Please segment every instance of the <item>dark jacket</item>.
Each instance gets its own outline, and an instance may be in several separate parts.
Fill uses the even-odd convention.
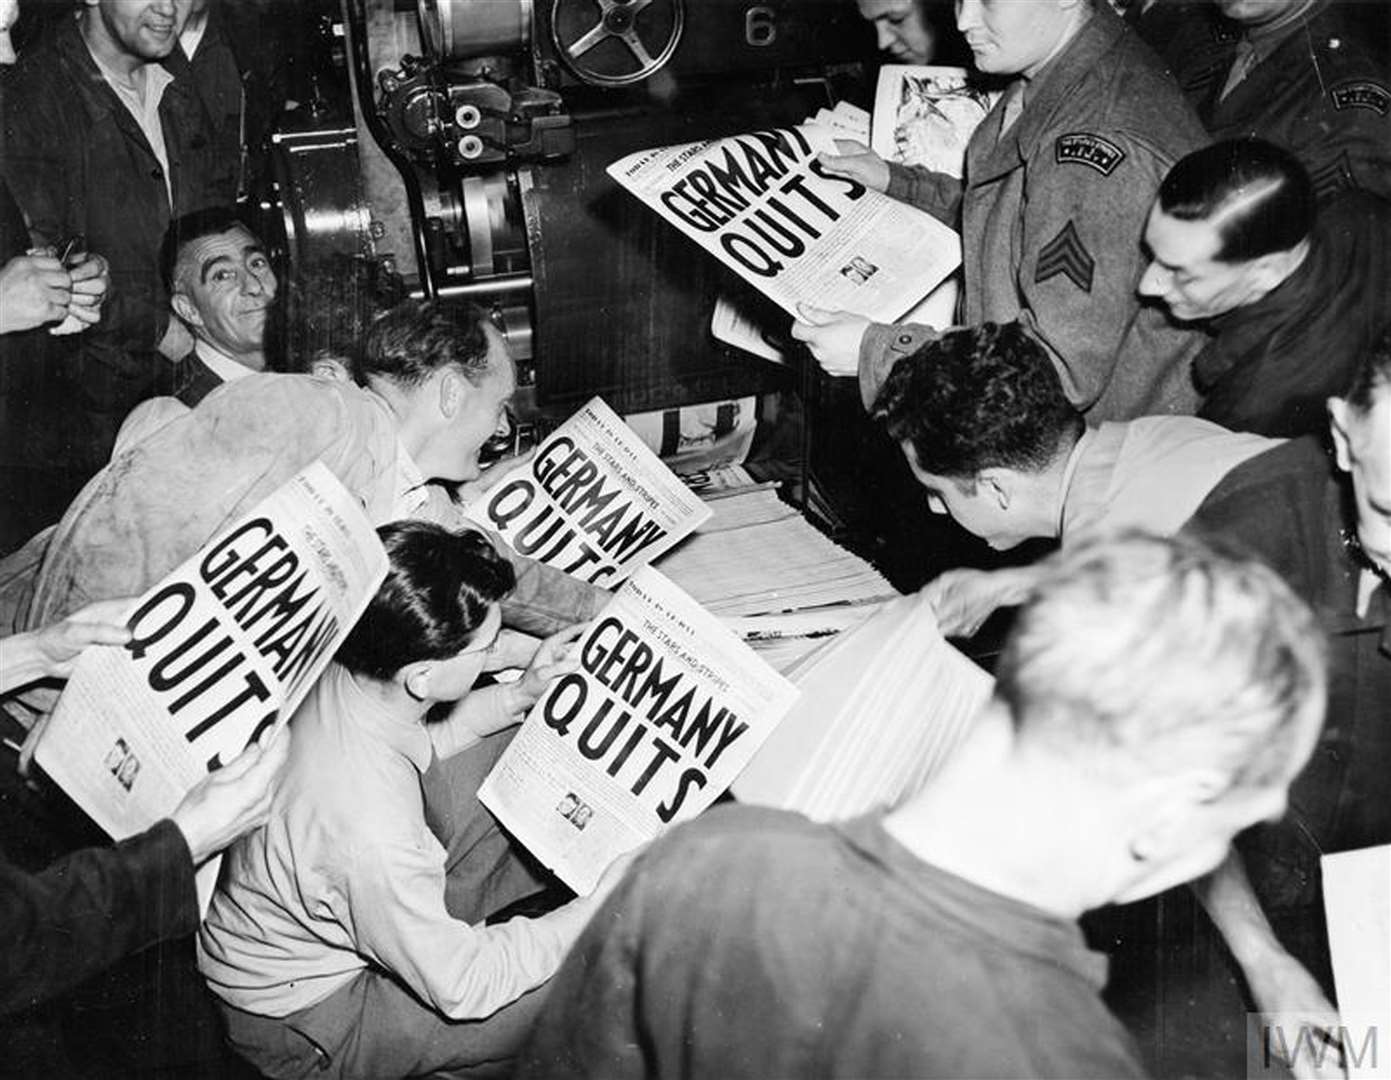
[[[1205,398],[1198,414],[1231,429],[1273,436],[1294,436],[1321,432],[1326,428],[1325,398],[1346,392],[1358,362],[1391,319],[1386,302],[1391,273],[1391,203],[1363,192],[1348,191],[1321,209],[1304,263],[1284,282],[1256,303],[1235,310],[1211,322],[1215,336],[1194,361],[1195,381]]]
[[[1319,854],[1391,842],[1391,801],[1386,798],[1386,778],[1391,775],[1391,589],[1384,583],[1376,590],[1366,616],[1356,614],[1356,596],[1361,567],[1343,542],[1343,532],[1355,522],[1345,481],[1318,438],[1310,437],[1283,444],[1239,465],[1213,490],[1193,518],[1189,527],[1235,539],[1278,572],[1313,609],[1329,638],[1330,656],[1328,711],[1323,733],[1312,759],[1293,784],[1285,824],[1261,838],[1269,866],[1256,885],[1264,900],[1278,908],[1312,902]]]
[[[168,388],[162,391],[190,408],[194,407],[213,390],[222,385],[224,381],[193,351],[173,365]]]
[[[0,1013],[9,1013],[55,997],[126,956],[160,941],[193,933],[199,918],[192,859],[181,831],[168,819],[137,836],[109,848],[88,848],[63,857],[38,874],[24,873],[0,858],[0,932],[6,945],[0,952]]]
[[[1135,290],[1146,263],[1140,237],[1158,185],[1175,161],[1204,143],[1203,130],[1152,50],[1102,3],[1076,36],[1027,88],[1023,112],[1001,139],[1003,99],[983,121],[969,143],[958,221],[953,188],[941,175],[892,167],[889,193],[927,210],[963,232],[963,324],[1020,319],[1050,353],[1069,399],[1096,422],[1163,412],[1191,413],[1198,403],[1189,376],[1189,362],[1203,341],[1200,334],[1173,326],[1158,308],[1142,305]],[[872,326],[861,348],[861,365],[882,366],[917,348],[928,335],[911,326]]]
[[[163,64],[176,78],[191,82],[211,121],[219,160],[237,162],[235,185],[238,198],[260,195],[267,177],[265,143],[284,105],[286,93],[286,37],[289,31],[272,12],[263,12],[258,6],[227,0],[211,0],[205,32],[191,61],[179,46]]]
[[[111,284],[100,325],[71,339],[73,386],[88,407],[122,416],[148,392],[163,361],[153,353],[168,327],[169,299],[160,277],[158,252],[172,215],[161,167],[138,124],[103,78],[80,35],[77,22],[65,19],[22,58],[7,78],[3,122],[3,174],[27,218],[36,243],[54,242],[77,235],[84,237],[87,249],[104,256],[110,264]],[[236,161],[219,161],[208,117],[196,95],[177,79],[165,90],[160,107],[176,216],[211,205],[232,202]]]
[[[1242,31],[1208,4],[1171,40],[1164,53],[1207,130],[1215,140],[1256,136],[1289,149],[1309,170],[1322,200],[1348,187],[1359,187],[1391,198],[1391,83],[1385,63],[1365,45],[1361,30],[1339,4],[1326,2],[1316,5],[1225,98],[1221,97]]]

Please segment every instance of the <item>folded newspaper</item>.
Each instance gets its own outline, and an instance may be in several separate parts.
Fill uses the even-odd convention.
[[[80,656],[36,750],[36,761],[92,819],[117,840],[136,834],[168,815],[201,777],[225,764],[260,735],[288,719],[335,652],[386,575],[387,555],[357,501],[322,463],[315,463],[283,486],[135,601],[126,622],[133,636],[124,647],[91,647]]]
[[[879,70],[870,147],[887,161],[920,166],[958,178],[963,176],[966,148],[976,128],[991,109],[999,93],[988,93],[972,83],[965,68],[933,66],[886,65]]]
[[[880,322],[891,322],[902,316],[960,265],[961,247],[957,233],[922,211],[825,171],[816,159],[819,152],[838,152],[833,130],[812,124],[639,152],[611,164],[607,171],[616,181],[793,316],[800,304],[853,313]]]
[[[468,517],[494,532],[519,553],[592,583],[611,587],[679,542],[709,517],[711,511],[603,401],[596,396],[552,433],[531,457],[503,475],[465,509]]]
[[[556,680],[540,699],[478,793],[482,802],[533,854],[576,892],[588,895],[612,860],[652,838],[667,827],[698,814],[723,792],[794,702],[798,692],[708,612],[653,568],[642,568],[623,586],[580,641],[581,670]]]

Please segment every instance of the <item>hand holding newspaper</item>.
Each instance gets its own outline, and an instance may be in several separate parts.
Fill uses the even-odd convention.
[[[958,234],[922,211],[822,169],[815,155],[838,150],[832,130],[812,124],[636,153],[611,164],[607,170],[614,179],[793,316],[801,303],[889,323],[900,317],[957,268],[962,255]]]
[[[711,511],[601,399],[595,397],[556,430],[529,458],[501,477],[481,498],[465,507],[468,517],[494,532],[519,553],[592,583],[611,587],[676,544],[708,518]]]
[[[555,681],[538,702],[478,793],[483,804],[543,863],[579,894],[590,894],[607,866],[617,857],[706,808],[727,787],[797,698],[797,691],[710,614],[657,571],[643,567],[625,584],[585,634],[580,644],[580,669]]]
[[[125,646],[90,648],[80,658],[39,743],[35,760],[115,840],[137,834],[169,814],[198,779],[224,765],[258,737],[288,720],[386,575],[386,555],[359,505],[325,466],[318,462],[301,472],[139,598],[125,621],[132,635]]]

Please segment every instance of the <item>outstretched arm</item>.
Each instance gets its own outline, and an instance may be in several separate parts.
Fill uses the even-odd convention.
[[[1254,893],[1239,853],[1232,848],[1223,863],[1210,874],[1193,882],[1192,888],[1238,962],[1259,1012],[1283,1015],[1283,1022],[1296,1015],[1299,1023],[1336,1037],[1341,1024],[1337,1010],[1326,998],[1314,977],[1279,942]],[[1336,1054],[1328,1054],[1323,1070],[1304,1058],[1291,1063],[1297,1080],[1311,1080],[1316,1077],[1345,1075],[1335,1063]]]

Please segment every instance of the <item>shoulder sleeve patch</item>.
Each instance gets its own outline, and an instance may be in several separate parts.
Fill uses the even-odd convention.
[[[1125,152],[1114,143],[1098,135],[1090,133],[1069,133],[1059,137],[1055,144],[1055,159],[1058,164],[1075,164],[1084,165],[1109,176],[1125,157]]]
[[[1354,108],[1371,110],[1384,117],[1391,108],[1391,92],[1376,82],[1369,80],[1359,80],[1334,87],[1330,92],[1330,97],[1335,109],[1340,111]]]
[[[1086,248],[1073,222],[1069,220],[1056,236],[1040,250],[1036,266],[1035,282],[1040,284],[1058,275],[1066,276],[1083,292],[1090,293],[1092,286],[1095,267],[1095,261]]]

